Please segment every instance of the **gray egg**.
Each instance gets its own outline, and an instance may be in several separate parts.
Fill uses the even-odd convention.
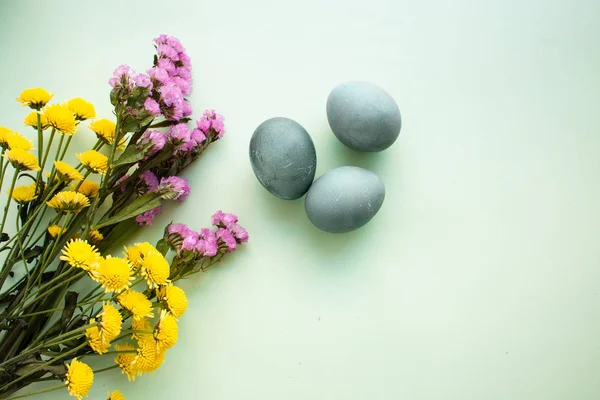
[[[312,184],[305,198],[305,210],[310,221],[318,228],[327,232],[337,233],[348,232],[361,227],[371,220],[382,206],[385,196],[385,186],[375,173],[362,168],[350,166],[345,166],[331,170],[320,177]]]
[[[366,82],[353,82],[345,82],[335,87],[328,96],[326,109],[329,124],[336,137],[349,148],[364,152],[376,152],[384,150],[393,144],[399,136],[401,125],[401,117],[399,108],[393,98],[383,89],[373,84]]]
[[[316,152],[312,139],[306,130],[296,121],[282,117],[275,117],[262,122],[255,131],[251,139],[249,149],[250,160],[254,173],[261,184],[271,193],[280,198],[290,200],[300,198],[307,192],[313,181],[316,169]]]

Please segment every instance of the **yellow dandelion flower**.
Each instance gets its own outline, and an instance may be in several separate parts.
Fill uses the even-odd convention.
[[[171,314],[163,310],[159,321],[155,329],[154,333],[154,337],[156,341],[159,348],[168,349],[175,345],[178,339],[178,327],[176,318]]]
[[[60,177],[68,181],[73,181],[71,180],[79,181],[83,179],[83,175],[76,169],[65,162],[61,161],[54,161],[54,164],[59,176]]]
[[[89,199],[84,195],[78,192],[70,191],[63,191],[54,195],[52,199],[46,204],[58,212],[69,212],[78,213],[84,208],[90,205]]]
[[[95,118],[96,114],[93,104],[81,98],[75,98],[68,101],[67,105],[69,109],[75,116],[75,118],[82,121],[88,119]]]
[[[19,133],[13,131],[7,134],[6,139],[7,144],[9,149],[20,149],[28,151],[33,148],[33,143],[28,139]]]
[[[65,384],[66,385],[70,395],[75,397],[80,400],[84,397],[86,397],[93,383],[94,377],[92,369],[86,364],[81,362],[74,358],[68,366],[67,364],[67,370]]]
[[[170,271],[169,263],[161,253],[157,252],[153,252],[144,257],[140,270],[141,275],[145,278],[148,285],[151,289],[159,285],[167,284]]]
[[[47,228],[47,230],[51,237],[55,238],[66,231],[65,229],[57,225],[52,225]]]
[[[125,255],[132,264],[136,267],[141,267],[143,259],[149,254],[154,253],[158,253],[158,250],[148,242],[144,242],[140,243],[137,243],[130,247],[125,247]]]
[[[77,127],[76,123],[75,116],[71,110],[67,106],[60,104],[53,104],[55,105],[47,106],[44,110],[44,115],[47,119],[48,125],[52,127],[66,135],[73,135],[75,132]]]
[[[87,329],[85,334],[87,339],[88,344],[92,349],[96,353],[101,355],[107,352],[110,346],[110,342],[102,340],[99,329],[96,325]]]
[[[90,150],[76,155],[84,166],[89,170],[93,172],[103,174],[107,171],[108,167],[108,157],[94,150]]]
[[[96,248],[85,241],[80,239],[73,239],[65,245],[62,251],[62,255],[60,256],[60,260],[68,262],[73,268],[80,268],[86,271],[88,271],[95,268],[101,259],[100,254]]]
[[[120,305],[131,313],[134,320],[144,319],[146,317],[152,318],[154,315],[152,312],[152,302],[142,293],[132,290],[127,290],[121,294],[117,297],[117,301]]]
[[[116,390],[112,392],[112,395],[109,391],[107,400],[125,400],[125,398],[123,394],[120,391]]]
[[[101,284],[106,293],[115,292],[127,289],[131,284],[131,280],[133,280],[131,266],[127,260],[121,258],[108,256],[104,259],[101,259],[98,265],[91,273],[92,278]]]
[[[30,202],[37,197],[36,192],[36,183],[33,183],[29,185],[18,186],[14,188],[11,196],[17,203],[21,204],[25,204]]]
[[[91,243],[96,244],[100,242],[103,238],[103,235],[97,229],[91,228],[89,232],[89,238]]]
[[[141,340],[145,336],[152,336],[152,327],[150,322],[147,318],[135,319],[135,317],[132,321],[131,328],[134,332],[132,334],[132,338],[137,340]],[[137,332],[134,331],[146,331],[149,333]]]
[[[163,286],[158,289],[158,298],[165,303],[167,309],[174,317],[178,318],[182,316],[186,310],[188,305],[188,300],[184,291],[180,288],[171,284]]]
[[[115,123],[107,119],[100,119],[90,123],[89,128],[94,132],[95,132],[98,138],[103,140],[107,143],[111,145],[114,141],[116,125]]]
[[[27,115],[23,122],[26,126],[30,126],[37,130],[38,124],[37,119],[37,115],[40,115],[40,122],[42,130],[45,130],[49,127],[48,122],[45,116],[41,113],[36,111],[32,111],[31,113]]]
[[[98,314],[99,324],[99,334],[101,339],[109,342],[116,338],[121,332],[122,318],[120,313],[113,305],[106,301],[103,306],[102,313]]]
[[[123,352],[118,355],[113,361],[120,367],[123,374],[127,375],[129,381],[135,381],[138,372],[134,362],[136,361],[137,355],[135,352]],[[115,350],[120,351],[124,351],[135,350],[135,348],[131,345],[115,345]]]
[[[13,131],[5,127],[1,126],[0,127],[0,146],[3,148],[7,148],[8,146],[8,137]]]
[[[21,94],[17,99],[17,101],[21,102],[23,106],[28,106],[33,109],[37,109],[38,110],[48,103],[52,98],[54,94],[50,93],[44,89],[38,87],[36,88],[31,88],[23,90]]]
[[[32,154],[25,150],[18,148],[7,150],[4,156],[13,166],[15,168],[19,170],[30,170],[37,171],[41,169],[38,164],[38,160],[36,156]]]
[[[156,342],[152,336],[145,336],[138,341],[138,351],[137,356],[134,362],[139,375],[145,372],[153,372],[161,365],[164,359],[165,350],[158,347]]]
[[[76,191],[80,193],[91,199],[95,198],[98,193],[99,189],[99,185],[97,183],[90,180],[83,180]],[[79,183],[80,182],[72,184],[72,189],[75,190]]]

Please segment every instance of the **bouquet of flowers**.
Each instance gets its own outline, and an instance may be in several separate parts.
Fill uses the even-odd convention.
[[[36,146],[26,136],[0,126],[0,185],[10,182],[0,224],[0,252],[4,258],[0,273],[0,398],[18,398],[62,388],[78,399],[86,397],[96,373],[118,367],[131,380],[142,374],[156,370],[164,360],[166,351],[178,341],[178,320],[186,310],[188,303],[184,290],[174,284],[179,280],[210,267],[248,240],[248,234],[234,215],[218,211],[212,218],[212,227],[195,232],[183,224],[170,223],[157,243],[144,242],[127,245],[123,253],[115,255],[115,245],[134,230],[152,224],[164,201],[183,201],[190,192],[188,181],[178,175],[224,134],[223,116],[208,109],[190,130],[187,124],[192,111],[187,98],[191,92],[191,63],[186,51],[177,39],[162,34],[154,40],[156,49],[153,65],[146,73],[137,73],[125,65],[118,67],[110,81],[110,101],[114,108],[114,119],[96,119],[94,105],[80,98],[51,104],[54,95],[41,88],[25,89],[17,100],[32,110],[23,122],[37,134]],[[85,120],[92,120],[88,127],[98,136],[95,145],[89,150],[76,154],[78,164],[66,162],[72,137]],[[33,383],[50,380],[61,381],[60,385],[24,394],[14,393]],[[95,371],[82,360],[94,356],[110,358],[111,365]],[[123,399],[123,395],[115,390],[108,399]]]

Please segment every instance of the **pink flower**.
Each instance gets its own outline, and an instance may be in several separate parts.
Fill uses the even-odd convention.
[[[188,96],[191,94],[191,85],[189,81],[187,81],[180,77],[176,76],[171,79],[171,83],[172,81],[176,86],[180,88],[183,95]]]
[[[187,54],[188,53],[182,52],[180,52],[179,55],[179,60],[181,63],[183,65],[188,68],[192,67],[191,66],[191,60]]]
[[[236,223],[238,221],[238,217],[234,214],[224,213],[219,209],[211,218],[211,223],[215,226],[219,227],[228,228],[232,224]]]
[[[160,44],[167,43],[169,36],[165,34],[162,34],[157,37],[158,38],[153,39],[153,40],[156,44]]]
[[[145,99],[144,106],[144,107],[150,114],[155,115],[160,115],[160,106],[158,102],[153,99],[149,97]]]
[[[154,80],[162,84],[166,84],[170,79],[168,72],[164,69],[160,67],[153,67],[147,71],[148,75]]]
[[[165,135],[161,132],[156,130],[145,131],[140,141],[140,147],[145,147],[145,145],[150,144],[151,146],[147,154],[148,156],[156,153],[163,149],[166,143],[166,139]]]
[[[145,74],[141,73],[135,75],[133,79],[137,87],[145,87],[149,89],[150,90],[152,90],[152,83],[150,79],[150,77]]]
[[[190,138],[190,134],[187,127],[186,123],[182,123],[170,127],[168,132],[166,133],[167,137],[170,141],[176,145],[180,145],[188,142]]]
[[[184,67],[178,67],[176,72],[177,76],[181,77],[183,79],[189,82],[191,82],[192,79],[190,70]]]
[[[157,192],[161,194],[163,198],[183,201],[190,193],[190,188],[187,179],[176,176],[171,176],[167,178],[162,178],[158,186]]]
[[[174,121],[178,121],[182,118],[184,113],[183,108],[183,101],[182,103],[174,104],[173,106],[163,113],[167,119]]]
[[[165,70],[170,76],[173,76],[177,74],[177,68],[173,62],[170,59],[166,58],[162,58],[158,60],[158,67]]]
[[[240,243],[245,242],[247,242],[249,238],[249,235],[246,229],[236,223],[235,223],[228,225],[228,229],[233,235]]]
[[[161,98],[166,106],[171,106],[176,104],[180,105],[183,100],[183,94],[181,90],[177,85],[170,81],[158,89],[161,94]]]
[[[201,144],[202,143],[206,140],[206,137],[204,133],[199,129],[193,129],[191,135],[191,141],[192,141],[197,145]]]
[[[198,233],[191,231],[190,231],[188,235],[184,236],[183,242],[182,243],[181,250],[186,250],[190,251],[194,249],[198,243],[199,239]]]
[[[218,252],[218,242],[216,234],[212,231],[206,228],[202,228],[200,234],[200,239],[197,244],[195,248],[199,255],[203,256],[214,257]]]
[[[179,55],[177,51],[172,47],[167,44],[159,44],[157,47],[157,52],[160,58],[165,57],[170,59],[174,61],[178,61],[179,59]]]
[[[167,229],[168,233],[173,234],[177,234],[182,237],[185,237],[191,234],[192,232],[185,224],[181,223],[172,223],[168,225]]]
[[[209,130],[211,125],[211,121],[205,117],[200,118],[202,119],[196,121],[197,128],[204,132],[204,133],[208,133]]]
[[[224,127],[224,123],[222,117],[219,119],[215,119],[211,122],[211,126],[218,134],[217,138],[222,138],[225,132]]]
[[[141,226],[145,225],[150,226],[151,226],[154,219],[162,210],[162,206],[159,206],[136,216],[136,222]]]
[[[146,190],[141,190],[144,192],[142,193],[151,192],[156,192],[158,188],[159,184],[157,176],[152,172],[148,170],[146,171],[145,171],[139,175],[140,181],[144,185]]]
[[[182,103],[182,108],[183,116],[185,116],[186,117],[191,115],[192,113],[192,108],[190,103],[186,100],[185,99]]]
[[[109,79],[109,83],[112,87],[116,87],[121,85],[122,80],[132,77],[135,73],[132,68],[127,65],[121,65],[115,69],[113,73],[113,77]]]
[[[179,53],[184,53],[185,51],[184,47],[182,45],[179,40],[174,37],[167,37],[165,43],[170,46],[176,51]]]
[[[220,239],[227,247],[229,252],[233,251],[237,248],[237,243],[235,238],[231,233],[229,230],[223,228],[219,228],[216,234],[218,239]]]

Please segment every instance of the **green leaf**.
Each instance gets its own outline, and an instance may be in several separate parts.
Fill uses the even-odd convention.
[[[162,201],[159,194],[155,193],[147,193],[137,198],[115,215],[105,220],[101,220],[99,223],[95,224],[95,228],[98,229],[105,226],[112,225],[117,223],[134,217],[161,205]]]
[[[78,293],[73,291],[68,291],[65,296],[65,303],[63,311],[62,310],[61,321],[62,329],[66,328],[72,317],[77,306]]]
[[[156,249],[164,256],[166,256],[167,252],[168,252],[170,247],[168,242],[166,240],[162,239],[161,239],[157,242]]]
[[[113,163],[113,167],[115,167],[123,165],[132,164],[140,160],[144,157],[144,151],[137,150],[136,146],[128,146],[118,159]]]

